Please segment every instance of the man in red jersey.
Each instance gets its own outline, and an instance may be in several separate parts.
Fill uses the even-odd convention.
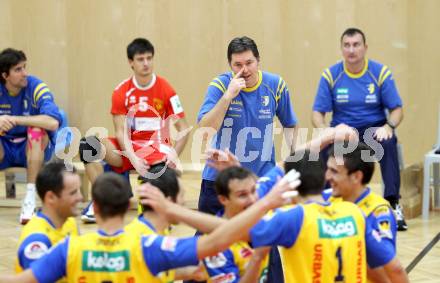
[[[163,78],[153,73],[154,59],[154,46],[145,38],[135,38],[127,47],[128,62],[133,71],[133,76],[120,83],[113,92],[111,112],[115,129],[115,137],[100,139],[95,136],[86,137],[81,139],[80,152],[81,161],[85,164],[86,172],[92,184],[95,180],[104,170],[100,161],[104,160],[116,173],[123,173],[133,169],[144,176],[150,167],[166,162],[174,165],[172,159],[178,156],[183,150],[188,138],[186,134],[179,134],[180,137],[174,144],[171,143],[169,129],[171,119],[175,121],[174,126],[179,133],[189,132],[189,127],[184,117],[184,112],[178,96],[170,84]],[[86,222],[94,222],[92,206],[88,206],[83,212],[82,219]]]

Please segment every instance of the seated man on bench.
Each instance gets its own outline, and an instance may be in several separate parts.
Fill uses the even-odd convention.
[[[26,224],[33,215],[35,208],[35,181],[37,174],[43,163],[49,159],[53,153],[54,146],[47,146],[54,143],[55,132],[61,123],[61,117],[57,106],[54,101],[53,95],[46,84],[35,76],[28,76],[26,69],[27,58],[23,51],[7,48],[0,53],[0,169],[12,167],[27,167],[27,177],[26,194],[23,200],[20,216],[20,224]]]

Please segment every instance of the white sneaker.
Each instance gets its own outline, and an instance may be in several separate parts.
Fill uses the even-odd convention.
[[[85,223],[96,223],[96,218],[95,220],[94,212],[93,208],[92,201],[91,201],[86,208],[82,211],[81,216],[81,220]]]
[[[397,226],[397,230],[400,231],[406,231],[408,228],[408,226],[404,218],[403,211],[402,212],[402,207],[398,204],[397,204],[394,210],[395,216],[396,214]]]
[[[20,222],[23,226],[24,225],[31,219],[34,214],[36,206],[35,195],[35,191],[31,190],[28,190],[24,199],[23,199],[20,216]]]

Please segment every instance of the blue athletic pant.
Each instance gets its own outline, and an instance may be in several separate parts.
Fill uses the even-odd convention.
[[[223,207],[218,200],[216,192],[214,186],[214,181],[210,181],[208,180],[202,179],[200,194],[198,204],[198,209],[199,211],[215,215],[220,211]]]
[[[392,138],[378,143],[383,147],[384,152],[383,156],[379,162],[383,181],[384,185],[384,198],[388,200],[397,201],[400,197],[400,173],[398,157],[397,142],[397,138],[395,134],[393,134]],[[362,141],[364,141],[363,137],[365,129],[358,129],[359,135]]]

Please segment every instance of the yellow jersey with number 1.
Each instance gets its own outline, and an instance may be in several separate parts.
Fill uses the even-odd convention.
[[[315,203],[304,205],[304,217],[302,227],[295,244],[290,248],[281,248],[281,256],[283,264],[286,282],[366,282],[366,258],[365,241],[364,237],[365,233],[365,220],[360,210],[354,204],[343,202],[326,205]]]

